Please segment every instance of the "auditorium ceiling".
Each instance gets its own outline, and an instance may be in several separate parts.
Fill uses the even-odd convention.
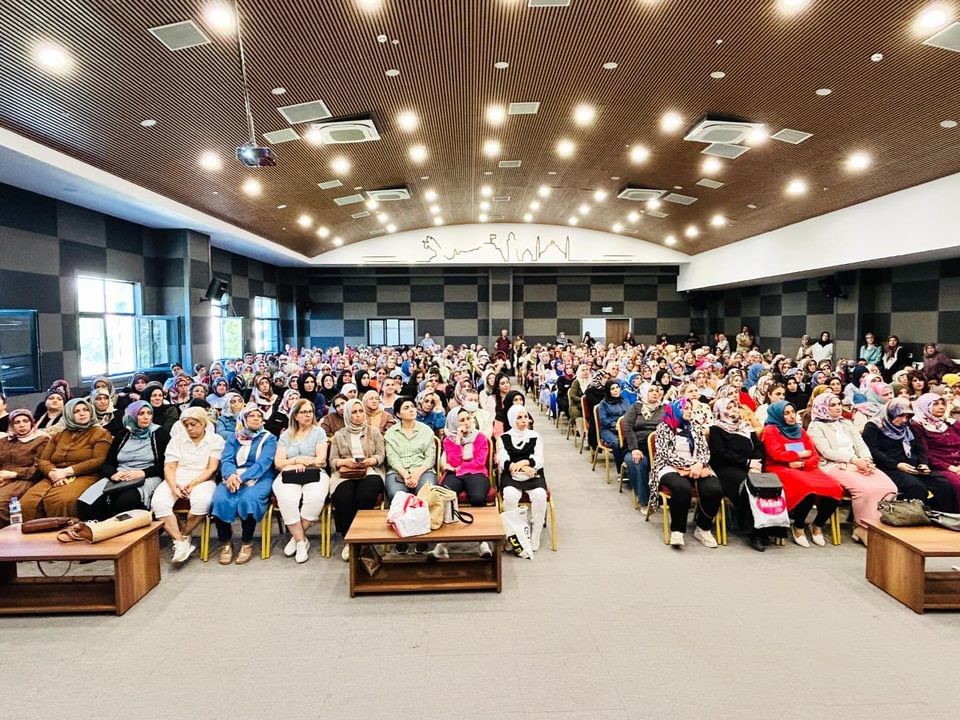
[[[233,153],[249,140],[233,3],[170,1],[59,3],[37,0],[0,0],[0,125],[122,178],[310,256],[373,236],[443,224],[526,221],[616,232],[696,253],[960,171],[960,0],[938,3],[915,0],[330,0],[239,0],[240,25],[257,144],[271,148],[277,166],[247,169]],[[410,198],[370,201],[369,191],[406,189]],[[372,130],[379,140],[330,144],[323,140],[363,137]],[[713,145],[686,138],[691,132],[721,140]],[[697,126],[705,118],[722,123],[717,128]],[[630,188],[638,201],[616,197]]]

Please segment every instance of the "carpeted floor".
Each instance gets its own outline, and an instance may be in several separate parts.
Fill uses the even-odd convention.
[[[321,559],[314,540],[311,561],[301,566],[282,556],[277,539],[271,560],[226,567],[193,559],[184,568],[171,569],[166,539],[162,583],[123,617],[103,616],[0,618],[0,665],[4,689],[0,717],[46,720],[261,717],[409,719],[460,718],[520,719],[720,718],[955,718],[960,674],[960,613],[917,615],[864,581],[864,549],[846,539],[842,547],[774,547],[759,555],[731,533],[729,546],[710,551],[689,538],[685,550],[663,546],[658,515],[646,524],[613,482],[609,485],[542,415],[536,424],[546,439],[546,469],[558,506],[560,550],[551,553],[547,540],[533,561],[504,557],[504,593],[348,597],[346,565],[339,558]]]

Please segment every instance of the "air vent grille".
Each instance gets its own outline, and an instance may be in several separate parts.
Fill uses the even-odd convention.
[[[331,117],[331,114],[324,102],[318,100],[299,104],[281,107],[277,108],[278,112],[291,124],[300,124],[325,119]]]
[[[733,145],[718,143],[713,143],[700,152],[704,154],[730,159],[735,159],[739,157],[751,148],[739,145]]]
[[[683,140],[711,144],[715,143],[726,144],[737,144],[745,142],[751,133],[755,130],[762,129],[763,125],[759,123],[724,121],[706,118],[701,121],[685,135]]]
[[[399,187],[397,188],[387,188],[367,191],[367,196],[371,199],[380,202],[388,202],[404,200],[409,200],[411,196],[407,187]]]
[[[617,196],[618,198],[637,202],[645,202],[652,199],[659,199],[668,191],[654,189],[631,187],[626,187]]]
[[[370,211],[361,211],[356,213],[351,214],[352,219],[360,219],[365,218],[370,216]]]
[[[334,198],[334,202],[339,206],[343,206],[351,204],[359,203],[364,201],[363,195],[359,194],[352,195],[336,198]]]
[[[926,45],[949,50],[956,52],[960,52],[960,22],[955,22],[922,42]]]
[[[317,133],[319,141],[325,144],[346,144],[375,141],[381,139],[373,121],[367,118],[366,120],[340,121],[312,125],[312,132]]]
[[[515,115],[536,114],[539,110],[540,102],[510,102],[508,108],[508,114]]]
[[[677,193],[671,193],[662,198],[665,200],[672,203],[683,205],[690,205],[697,201],[696,197],[689,196]]]
[[[342,182],[338,179],[334,179],[332,180],[318,183],[318,187],[324,190],[334,189],[342,186]]]
[[[528,7],[565,7],[570,6],[571,0],[528,0]]]
[[[286,128],[281,130],[263,133],[263,137],[272,144],[277,144],[299,139],[299,135],[293,130],[289,128]]]
[[[167,25],[149,28],[149,32],[170,50],[175,51],[207,44],[212,42],[193,21],[184,21]]]
[[[792,129],[784,129],[771,136],[773,139],[790,144],[800,144],[813,136],[812,134]]]
[[[521,167],[522,161],[518,160],[503,160],[498,163],[498,168],[517,168]]]
[[[697,185],[713,189],[718,189],[724,185],[724,183],[711,179],[707,178],[703,178],[696,183]]]

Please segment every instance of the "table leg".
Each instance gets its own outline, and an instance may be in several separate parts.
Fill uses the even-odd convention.
[[[900,543],[888,538],[879,532],[870,531],[867,552],[866,579],[918,613],[923,613],[925,589],[924,560],[923,556]]]
[[[360,545],[354,544],[349,544],[349,587],[350,597],[352,598],[356,596],[355,588],[359,559]]]
[[[160,573],[159,533],[152,533],[133,545],[128,552],[116,559],[114,565],[116,614],[122,615],[149,591],[160,582]]]
[[[502,592],[502,559],[504,547],[503,546],[503,541],[497,540],[494,544],[494,551],[495,573],[498,593]]]
[[[0,586],[14,582],[17,577],[17,563],[13,562],[2,562],[0,565]]]

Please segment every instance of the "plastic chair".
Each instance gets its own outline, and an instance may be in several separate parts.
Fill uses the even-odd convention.
[[[547,521],[549,525],[551,540],[551,551],[557,551],[558,547],[558,533],[556,515],[556,506],[549,486],[547,486]],[[530,500],[526,492],[523,492],[518,505],[530,506]],[[503,502],[502,495],[498,490],[497,495],[497,503],[502,512]]]
[[[206,561],[209,556],[209,544],[211,517],[208,513],[202,520],[200,526],[200,556],[201,560]],[[173,509],[174,514],[181,520],[181,524],[185,521],[187,516],[189,515],[190,503],[188,498],[178,498],[175,503]]]
[[[626,473],[627,464],[624,459],[618,470],[619,473],[618,492],[622,493],[624,484],[627,482]],[[625,448],[623,425],[624,418],[622,415],[617,421],[616,425],[619,447]],[[634,509],[639,508],[640,504],[635,492],[631,492],[633,501]]]
[[[591,470],[595,472],[595,468],[599,454],[602,451],[604,455],[604,462],[606,478],[606,482],[610,484],[610,461],[613,456],[613,449],[602,441],[600,432],[599,409],[599,403],[593,409],[594,425],[598,442],[597,449],[593,454]]]
[[[581,396],[581,406],[582,430],[580,434],[579,454],[583,453],[584,448],[587,443],[587,439],[588,429],[586,419],[588,416],[587,402],[585,396]]]
[[[276,499],[271,492],[270,500],[266,512],[261,521],[261,559],[267,560],[271,554],[270,546],[272,541],[271,536],[272,522],[274,515],[273,511],[276,506]],[[209,552],[212,520],[209,514],[202,525],[201,536],[201,560],[205,562],[209,559]],[[285,530],[282,526],[282,520],[277,512],[278,522],[281,522],[281,533]]]

